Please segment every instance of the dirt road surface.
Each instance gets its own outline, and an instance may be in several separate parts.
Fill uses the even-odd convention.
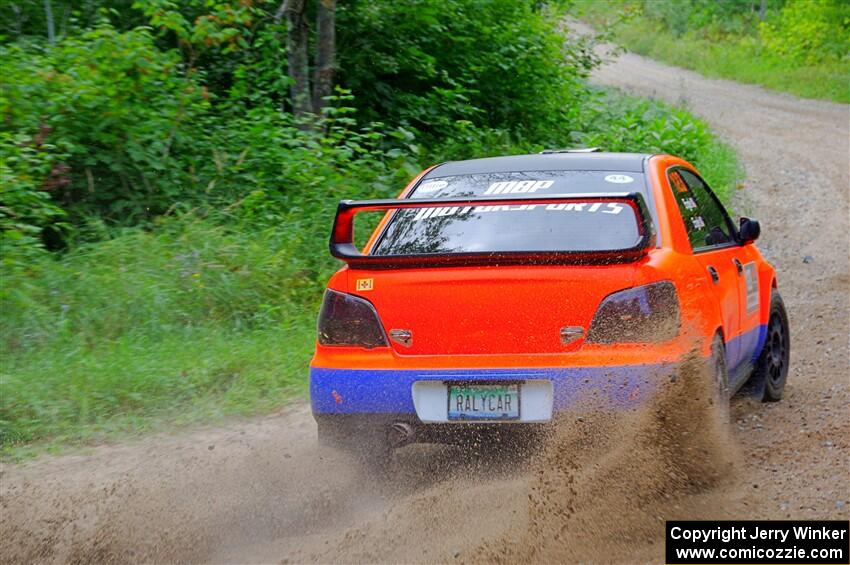
[[[97,447],[79,454],[43,457],[22,465],[4,464],[0,470],[0,561],[7,562],[488,562],[661,561],[664,518],[850,518],[850,357],[848,353],[850,298],[848,198],[850,194],[849,106],[798,99],[731,82],[708,79],[628,54],[599,70],[593,80],[687,106],[736,147],[746,168],[746,185],[737,195],[736,208],[762,221],[761,249],[776,264],[792,327],[792,367],[784,402],[764,406],[744,398],[734,399],[730,426],[716,420],[694,380],[682,379],[644,410],[626,415],[581,414],[565,424],[542,454],[530,460],[471,453],[469,448],[408,447],[398,453],[387,478],[375,477],[341,454],[316,448],[314,424],[305,405],[299,404],[263,419]]]

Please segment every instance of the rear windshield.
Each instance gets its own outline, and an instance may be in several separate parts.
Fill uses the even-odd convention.
[[[443,253],[522,251],[599,251],[632,248],[640,241],[640,235],[636,215],[629,205],[611,202],[526,205],[428,208],[396,211],[372,251],[373,255],[402,255]],[[424,180],[417,186],[409,198],[474,197],[538,197],[590,193],[621,192],[646,192],[643,174],[612,171],[525,171],[466,175]]]

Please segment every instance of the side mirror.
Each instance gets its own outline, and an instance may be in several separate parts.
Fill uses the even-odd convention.
[[[758,221],[750,218],[742,217],[740,220],[739,235],[740,239],[743,244],[747,244],[756,240],[760,235],[760,226]]]

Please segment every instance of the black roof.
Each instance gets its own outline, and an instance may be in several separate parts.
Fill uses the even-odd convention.
[[[496,157],[447,162],[436,166],[422,178],[427,179],[450,176],[496,172],[566,170],[614,171],[640,173],[644,172],[644,163],[650,154],[624,153],[549,153]]]

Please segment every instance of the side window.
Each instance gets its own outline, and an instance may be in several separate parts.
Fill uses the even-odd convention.
[[[732,234],[726,213],[710,192],[707,186],[699,177],[684,169],[677,169],[670,172],[668,176],[682,217],[685,223],[691,245],[694,250],[728,244],[734,240]]]

